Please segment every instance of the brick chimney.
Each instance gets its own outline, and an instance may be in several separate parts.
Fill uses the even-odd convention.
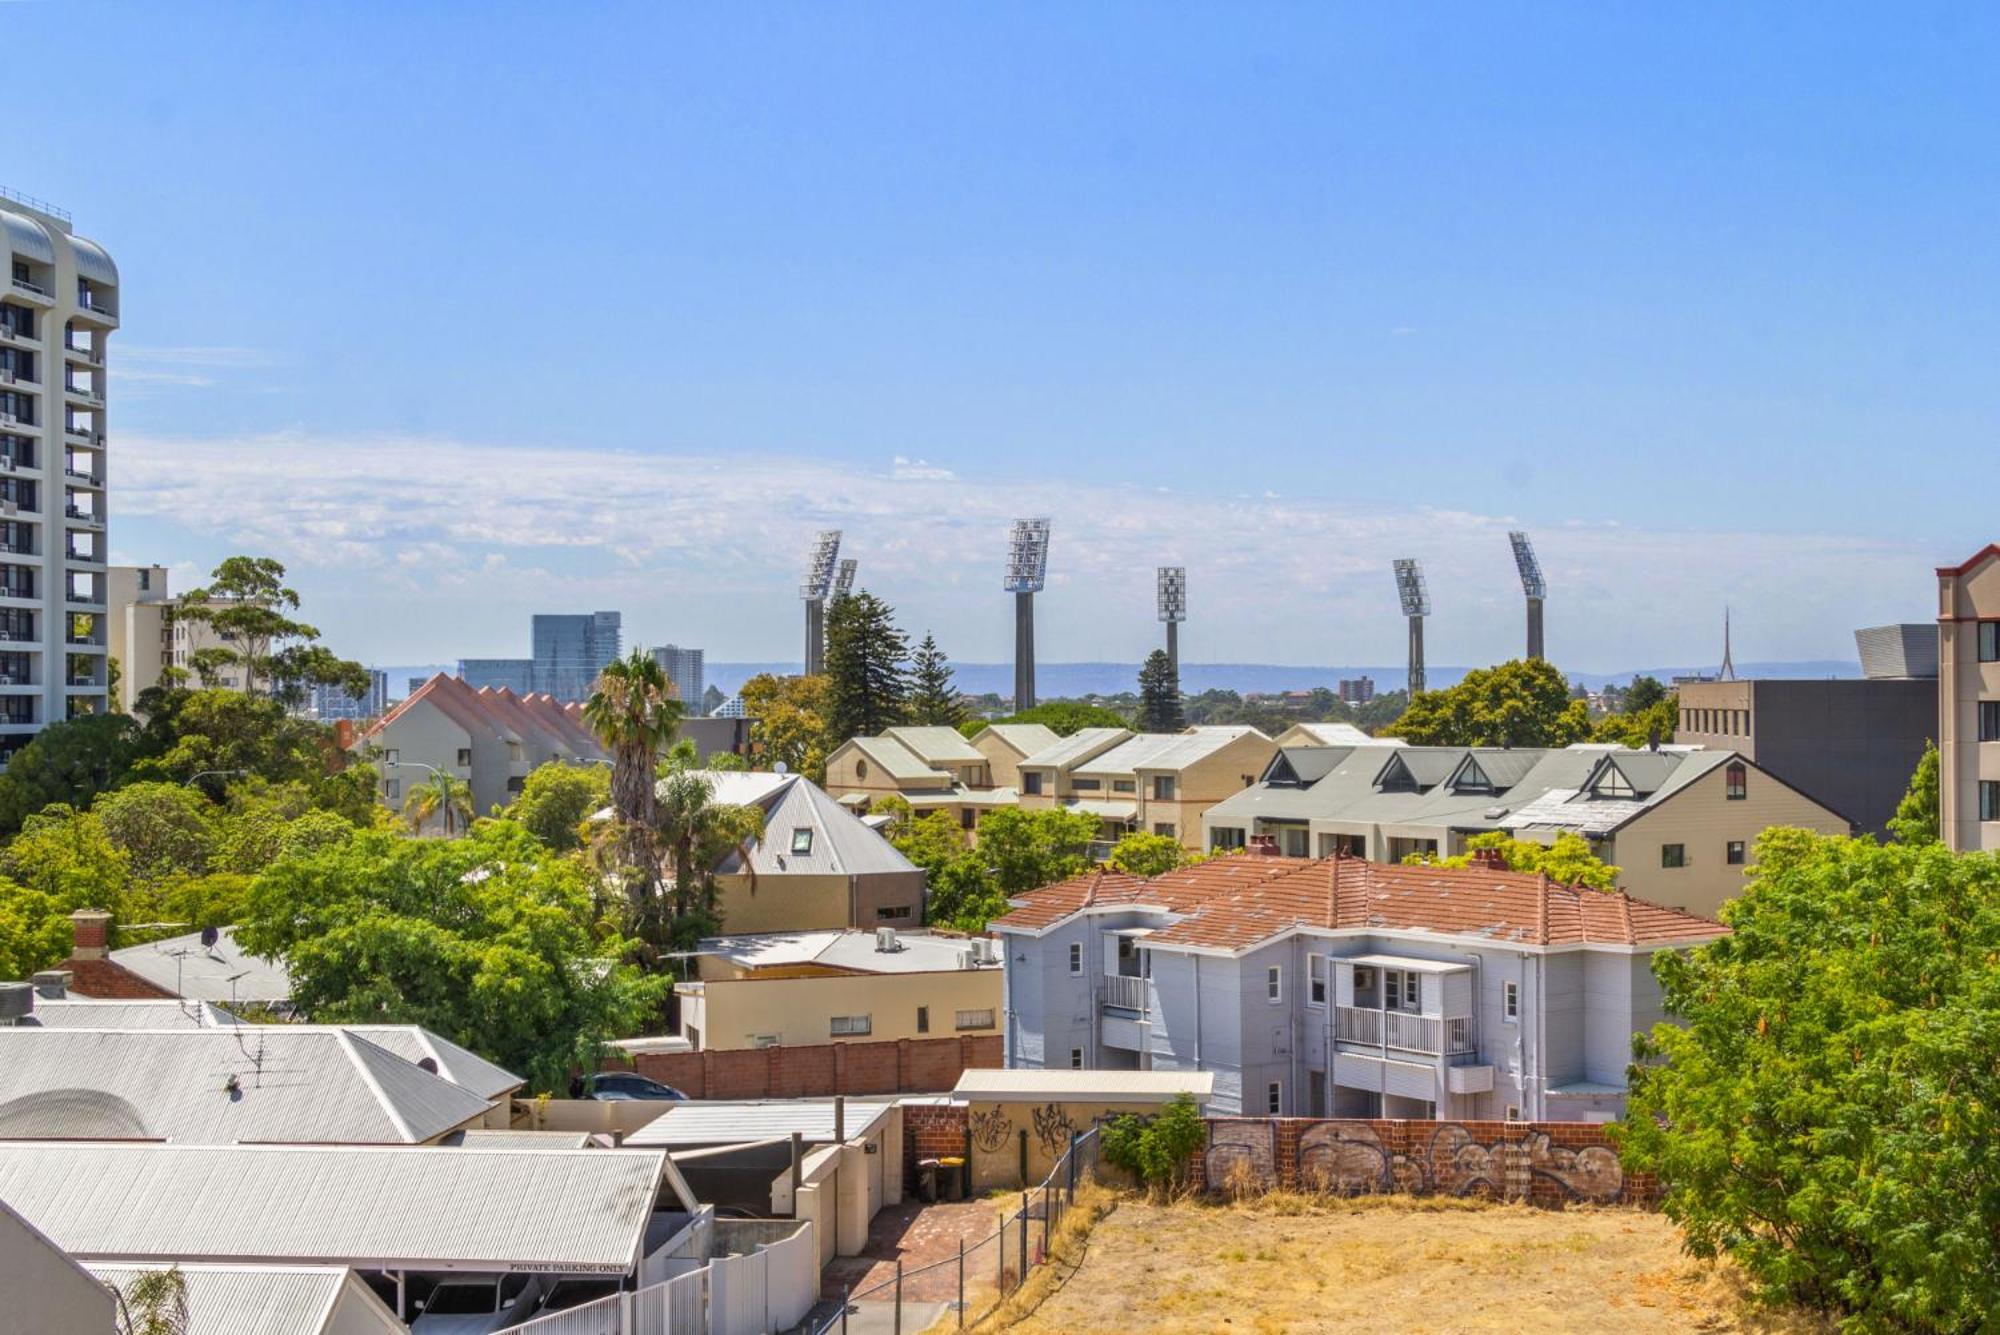
[[[71,913],[74,945],[71,958],[79,960],[102,960],[108,957],[108,934],[111,915],[103,910],[81,909]]]
[[[1503,850],[1496,848],[1480,848],[1472,850],[1474,865],[1494,871],[1507,871],[1507,864]]]

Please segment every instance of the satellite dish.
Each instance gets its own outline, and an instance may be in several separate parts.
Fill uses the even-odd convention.
[[[779,775],[784,775],[789,773],[789,767],[786,762],[781,761],[774,763],[773,772]]]
[[[416,1063],[418,1068],[434,1075],[438,1074],[439,1069],[438,1064],[434,1058],[425,1056]]]
[[[200,941],[203,947],[211,949],[216,946],[219,940],[219,929],[212,925],[203,928],[200,934]]]

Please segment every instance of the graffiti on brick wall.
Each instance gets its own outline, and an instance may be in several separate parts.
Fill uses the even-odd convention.
[[[1363,1122],[1317,1122],[1301,1132],[1298,1151],[1299,1183],[1306,1189],[1345,1194],[1372,1192],[1442,1193],[1462,1196],[1483,1189],[1510,1196],[1526,1196],[1536,1177],[1559,1185],[1573,1200],[1606,1203],[1617,1200],[1625,1183],[1617,1153],[1603,1145],[1574,1150],[1553,1145],[1547,1133],[1536,1131],[1517,1141],[1498,1138],[1484,1144],[1464,1125],[1446,1122],[1431,1132],[1421,1154],[1404,1154],[1385,1145],[1375,1128]]]
[[[1060,1157],[1068,1148],[1077,1128],[1063,1105],[1052,1102],[1033,1110],[1031,1116],[1033,1132],[1042,1150],[1051,1158]]]
[[[977,1149],[988,1154],[997,1153],[1006,1147],[1012,1127],[1011,1121],[998,1107],[982,1111],[975,1111],[970,1114],[969,1124],[974,1144]]]
[[[1248,1121],[1209,1125],[1209,1141],[1203,1164],[1206,1182],[1213,1188],[1239,1191],[1268,1190],[1277,1187],[1275,1123]]]

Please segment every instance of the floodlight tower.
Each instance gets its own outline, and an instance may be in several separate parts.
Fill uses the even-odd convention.
[[[1533,662],[1544,658],[1543,612],[1547,585],[1527,534],[1523,531],[1510,531],[1509,538],[1526,599],[1527,611],[1527,658]]]
[[[833,584],[830,602],[837,603],[852,593],[858,565],[856,558],[842,558],[839,563],[837,575]]]
[[[1005,588],[1015,595],[1015,625],[1016,639],[1014,700],[1016,712],[1035,705],[1034,594],[1045,588],[1050,520],[1043,518],[1027,518],[1015,520],[1011,532]]]
[[[1408,661],[1408,693],[1412,698],[1425,690],[1423,623],[1431,609],[1427,586],[1418,561],[1412,558],[1396,559],[1393,566],[1402,609],[1408,623],[1409,642]]]
[[[825,628],[824,624],[826,603],[831,590],[842,534],[840,530],[826,530],[818,534],[810,559],[806,578],[800,587],[800,595],[806,607],[805,669],[806,675],[820,675],[824,670]]]
[[[1177,679],[1179,671],[1177,625],[1186,619],[1187,608],[1186,567],[1157,567],[1157,596],[1158,618],[1166,627],[1166,652]]]

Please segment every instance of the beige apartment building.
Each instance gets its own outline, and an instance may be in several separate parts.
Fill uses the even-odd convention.
[[[815,931],[723,936],[700,942],[696,981],[677,984],[681,1035],[694,1051],[818,1045],[838,1041],[873,1042],[998,1035],[1003,991],[1001,962],[990,939],[947,937],[888,929],[877,931]]]
[[[48,723],[107,710],[106,347],[108,336],[119,327],[119,281],[115,266],[103,248],[73,233],[69,215],[54,207],[0,190],[0,242],[9,270],[0,291],[0,763]]]
[[[984,729],[970,741],[948,727],[896,727],[877,736],[851,738],[830,755],[826,764],[827,786],[845,806],[862,811],[891,795],[904,799],[918,816],[943,811],[973,839],[982,813],[1018,803],[1017,774],[1024,747],[1053,745],[1060,738],[1042,725],[998,725]]]
[[[1205,850],[1202,818],[1211,806],[1255,784],[1277,752],[1275,741],[1249,726],[1194,727],[1180,734],[1136,734],[1122,728],[1086,728],[1020,761],[1020,804],[1025,810],[1063,808],[1099,816],[1103,838],[1112,841],[1134,831],[1175,837],[1189,850]]]
[[[159,683],[164,670],[173,664],[174,628],[167,567],[157,565],[140,566],[111,566],[108,573],[108,645],[110,658],[118,664],[118,685],[112,705],[118,712],[131,713],[138,695]]]
[[[1938,567],[1938,744],[1940,755],[1941,838],[1955,851],[2000,849],[2000,544],[1990,544],[1960,565]]]

